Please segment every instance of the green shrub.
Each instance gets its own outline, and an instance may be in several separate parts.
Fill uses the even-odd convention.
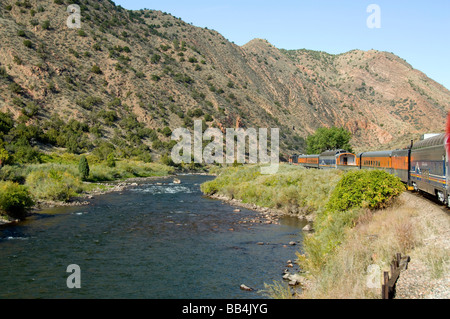
[[[405,188],[400,179],[391,174],[381,170],[359,170],[347,173],[341,180],[335,188],[326,208],[329,210],[344,211],[354,207],[365,207],[373,209],[381,208],[387,204],[392,198],[398,196]]]
[[[31,193],[37,198],[41,199],[50,200],[67,201],[72,197],[83,191],[81,180],[68,172],[54,169],[51,169],[47,171],[39,170],[33,171],[26,177],[26,184],[30,189]]]
[[[9,181],[5,182],[0,182],[0,212],[5,213],[9,216],[13,218],[24,219],[26,214],[26,210],[30,208],[35,204],[28,190],[25,186]]]

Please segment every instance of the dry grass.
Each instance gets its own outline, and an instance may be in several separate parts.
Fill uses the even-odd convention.
[[[330,257],[320,274],[312,277],[314,284],[309,290],[303,292],[300,298],[342,298],[347,299],[376,298],[380,297],[381,281],[379,288],[369,288],[367,284],[369,265],[377,265],[381,271],[388,270],[391,260],[396,253],[408,254],[418,243],[421,229],[413,217],[417,215],[417,211],[408,207],[404,207],[400,202],[393,207],[381,211],[363,213],[354,228],[347,231],[345,240]]]

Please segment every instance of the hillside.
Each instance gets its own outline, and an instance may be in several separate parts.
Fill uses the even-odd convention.
[[[356,149],[371,149],[400,146],[426,132],[438,132],[444,130],[446,114],[450,107],[450,92],[394,54],[385,52],[355,50],[338,55],[306,50],[289,51],[276,48],[265,40],[255,39],[241,47],[230,42],[216,31],[193,26],[167,13],[151,10],[128,11],[110,1],[80,0],[76,1],[50,0],[0,0],[0,111],[12,113],[15,122],[37,129],[27,137],[29,145],[45,150],[57,147],[76,153],[97,151],[101,158],[113,150],[117,156],[147,158],[146,153],[161,154],[171,149],[170,135],[172,130],[181,126],[193,128],[193,120],[202,118],[207,126],[226,127],[280,127],[282,155],[303,151],[305,138],[321,126],[344,126],[354,134],[352,142]],[[76,2],[81,6],[82,29],[67,28],[67,5]],[[13,140],[10,132],[5,142]]]

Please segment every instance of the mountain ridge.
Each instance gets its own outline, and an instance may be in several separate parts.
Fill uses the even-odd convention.
[[[447,112],[450,108],[450,91],[390,52],[353,50],[335,55],[320,51],[279,49],[263,39],[254,39],[242,46],[229,42],[217,31],[193,26],[169,14],[154,10],[126,10],[109,1],[32,1],[0,1],[0,67],[5,75],[0,80],[0,111],[12,112],[15,118],[39,126],[48,132],[54,114],[67,122],[74,119],[87,126],[88,130],[76,138],[78,142],[89,140],[78,148],[77,152],[89,152],[106,142],[119,152],[127,148],[127,157],[141,144],[148,145],[150,152],[159,153],[170,151],[171,144],[169,131],[181,126],[193,129],[193,119],[203,119],[207,127],[279,127],[282,153],[287,154],[303,152],[306,137],[320,127],[338,126],[347,128],[353,135],[352,143],[357,150],[404,146],[424,133],[444,131]],[[82,29],[71,29],[66,26],[67,7],[72,2],[81,6]],[[29,104],[37,106],[33,116],[23,117]],[[64,141],[55,146],[67,147]]]

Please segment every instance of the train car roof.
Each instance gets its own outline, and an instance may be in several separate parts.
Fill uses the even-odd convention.
[[[348,151],[341,149],[337,150],[328,150],[320,154],[320,156],[335,156],[339,154],[345,153],[349,153]]]
[[[427,147],[442,145],[446,144],[445,143],[445,133],[443,133],[438,135],[421,141],[414,143],[412,149],[419,149]]]
[[[390,151],[381,151],[363,152],[358,154],[358,155],[356,156],[361,157],[361,155],[364,157],[388,157],[392,156],[392,150],[388,150]]]
[[[298,157],[308,158],[319,157],[319,154],[316,154],[312,155],[299,155]]]

